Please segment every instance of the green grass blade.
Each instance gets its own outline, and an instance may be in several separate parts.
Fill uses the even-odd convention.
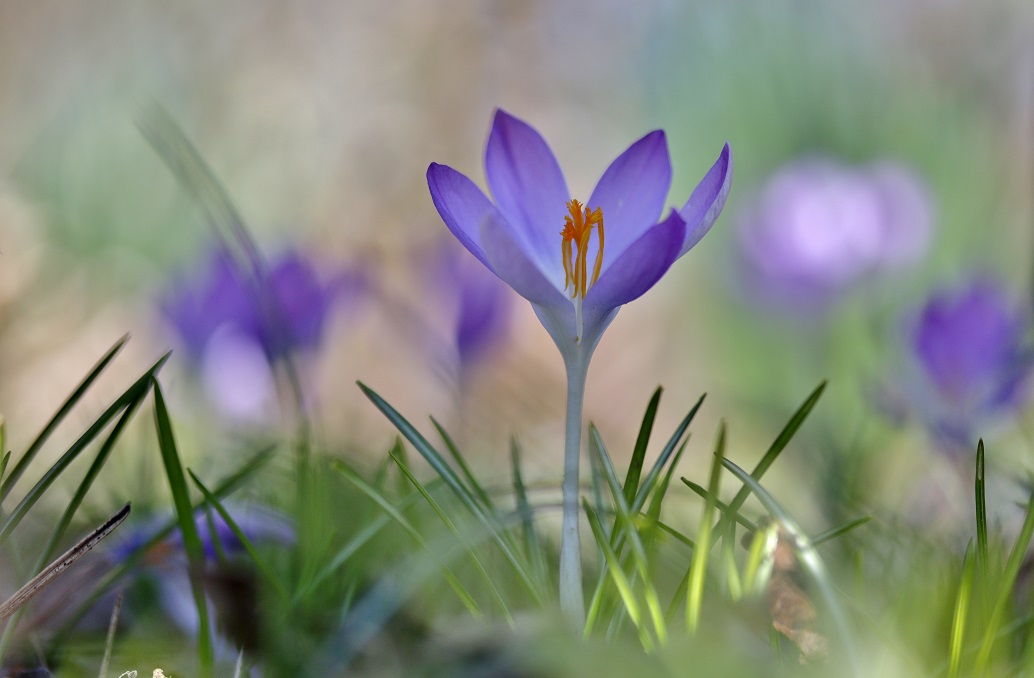
[[[827,383],[824,379],[792,416],[750,474],[751,478],[756,481],[760,480],[768,469],[776,460],[802,425],[818,401],[826,387]],[[731,519],[730,516],[735,516],[751,492],[750,488],[746,483],[729,504],[728,512],[723,513],[716,530],[724,529],[724,523]]]
[[[291,601],[295,603],[305,599],[309,595],[326,579],[336,573],[338,569],[346,563],[365,545],[391,521],[386,515],[382,514],[367,522],[363,529],[344,545],[324,567],[313,576],[311,580],[298,590]]]
[[[1004,572],[996,581],[998,588],[996,597],[976,660],[973,675],[984,675],[987,669],[995,641],[1002,623],[1002,619],[1014,593],[1014,585],[1034,530],[1034,493],[1032,493],[1026,507],[1025,518],[1015,544],[1008,558]]]
[[[685,441],[680,445],[673,459],[666,469],[663,478],[650,495],[650,503],[647,509],[647,515],[656,521],[659,520],[664,499],[670,486],[670,483],[676,469],[688,445],[689,437],[687,436]]]
[[[0,487],[0,501],[5,500],[13,488],[47,440],[60,423],[69,413],[81,399],[100,375],[116,356],[128,340],[129,336],[125,335],[114,344],[103,357],[99,360],[46,424],[15,465],[11,472],[10,476],[6,477]]]
[[[862,676],[857,651],[854,644],[854,638],[823,561],[811,541],[796,521],[753,476],[728,459],[723,459],[722,464],[738,478],[752,492],[769,512],[775,517],[792,540],[800,563],[813,579],[824,601],[826,609],[832,618],[845,650],[852,673],[856,676]]]
[[[344,475],[351,484],[373,501],[423,549],[437,559],[437,556],[418,531],[391,503],[384,495],[364,480],[344,463],[334,460],[333,467]],[[441,571],[448,584],[456,593],[463,604],[473,616],[478,618],[484,615],[473,597],[454,574],[446,565],[439,563]]]
[[[519,550],[510,533],[502,527],[499,517],[493,512],[482,505],[474,494],[464,483],[442,456],[410,422],[375,392],[359,382],[360,389],[414,447],[421,456],[425,459],[470,512],[488,529],[497,545],[536,604],[541,605],[543,601],[543,596],[528,568],[519,555]]]
[[[816,546],[839,537],[851,531],[868,523],[872,520],[872,516],[863,516],[851,520],[841,525],[836,526],[817,535],[811,538],[811,543]]]
[[[100,434],[112,419],[125,409],[145,397],[151,379],[161,368],[170,354],[166,354],[107,408],[104,412],[43,475],[40,479],[26,494],[0,526],[0,544],[6,540],[32,507],[52,484],[67,468]],[[8,480],[14,480],[14,471]]]
[[[272,584],[282,600],[286,601],[288,597],[287,591],[266,560],[261,555],[247,536],[241,529],[220,501],[200,480],[192,470],[188,468],[187,472],[195,485],[203,495],[208,505],[216,510],[252,559],[260,573]],[[221,548],[221,540],[219,540],[213,528],[212,533],[213,543]]]
[[[165,472],[173,499],[177,520],[192,573],[190,580],[192,593],[199,617],[198,647],[201,670],[204,676],[212,676],[214,667],[214,650],[212,642],[212,632],[205,595],[198,576],[204,569],[205,553],[196,525],[194,511],[174,438],[170,420],[158,380],[152,380],[155,420],[159,446]]]
[[[977,548],[976,553],[977,563],[982,576],[986,578],[988,574],[989,563],[988,554],[988,534],[985,487],[985,453],[983,440],[979,438],[976,452],[975,487],[976,535]]]
[[[730,513],[734,515],[735,521],[745,528],[752,534],[756,532],[758,528],[756,524],[743,516],[737,511],[735,512],[731,511],[730,506],[724,502],[710,494],[707,489],[692,481],[684,477],[679,479],[691,490],[706,501],[713,501],[717,509],[723,514]]]
[[[649,401],[638,433],[624,484],[624,492],[626,504],[631,505],[635,500],[637,493],[646,451],[653,427],[663,389],[658,387]]]
[[[948,678],[956,678],[959,674],[963,641],[965,633],[969,610],[969,603],[975,576],[975,560],[972,541],[966,549],[960,581],[953,614],[949,646],[949,661]]]
[[[653,523],[657,528],[666,533],[693,550],[696,546],[695,542],[682,533],[675,529],[671,526],[661,521],[658,520]]]
[[[535,526],[534,513],[528,497],[527,490],[523,477],[521,459],[521,451],[518,441],[515,437],[511,439],[511,455],[512,482],[517,511],[520,521],[526,557],[538,579],[545,585],[548,581],[546,566],[546,558]]]
[[[514,621],[504,598],[478,557],[472,546],[439,504],[425,487],[412,473],[405,464],[405,460],[393,455],[392,457],[399,469],[440,519],[446,528],[463,547],[466,551],[471,563],[488,588],[508,623],[513,627]]]
[[[603,551],[605,566],[619,593],[629,618],[638,631],[640,641],[645,649],[649,651],[654,649],[653,641],[647,630],[642,618],[642,612],[636,599],[630,582],[624,572],[618,556],[611,547],[609,540],[596,513],[588,503],[583,499],[583,506],[592,532],[598,547]]]
[[[646,500],[665,466],[671,457],[679,447],[680,442],[706,398],[706,394],[703,394],[680,423],[666,444],[658,458],[655,462],[646,478],[641,485],[630,507],[631,513],[638,513],[645,504]]]
[[[452,438],[433,416],[430,419],[450,454],[456,463],[473,492],[474,496],[478,498],[486,508],[494,509],[494,504],[491,498],[472,472],[468,464]]]
[[[698,629],[703,599],[703,586],[706,572],[708,555],[711,545],[711,534],[713,518],[716,508],[714,500],[718,495],[721,472],[721,463],[724,457],[726,429],[723,421],[719,427],[714,457],[710,472],[708,490],[709,495],[701,521],[697,539],[698,548],[694,549],[693,555],[688,575],[688,583],[686,595],[686,619],[687,629],[690,634],[695,634]]]

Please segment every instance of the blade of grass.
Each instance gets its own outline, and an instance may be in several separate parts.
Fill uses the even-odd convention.
[[[656,521],[659,520],[663,501],[670,486],[671,480],[685,450],[688,445],[689,437],[687,434],[686,440],[679,446],[674,458],[668,466],[662,479],[655,489],[650,495],[650,503],[647,509],[647,515]]]
[[[511,458],[512,482],[517,512],[519,516],[526,556],[533,570],[544,589],[551,590],[546,569],[546,558],[535,526],[534,513],[528,498],[527,489],[523,479],[520,446],[516,437],[511,437]]]
[[[626,504],[632,505],[638,492],[638,487],[649,439],[651,435],[663,389],[658,387],[651,398],[646,409],[637,437],[624,484],[624,493]]]
[[[811,538],[811,543],[816,546],[839,537],[851,531],[868,523],[872,520],[872,516],[864,516],[850,520],[842,525],[836,526],[817,535]]]
[[[187,468],[187,473],[195,485],[206,499],[208,505],[216,510],[242,546],[244,547],[260,572],[274,587],[281,600],[287,601],[288,597],[287,591],[268,563],[261,555],[251,541],[235,521],[219,499],[205,486],[191,469]],[[213,542],[221,542],[213,530]]]
[[[792,416],[761,459],[750,473],[751,478],[757,481],[761,479],[765,473],[786,447],[816,405],[827,384],[824,379]],[[723,514],[716,527],[716,531],[723,529],[726,522],[736,515],[751,492],[750,487],[745,484],[729,504],[729,510]]]
[[[15,465],[10,474],[0,486],[0,502],[6,500],[13,487],[19,480],[51,434],[81,399],[100,375],[116,356],[128,340],[129,336],[125,335],[114,344],[108,351],[94,366],[82,381],[68,397],[35,438]]]
[[[758,499],[766,509],[775,517],[792,540],[800,562],[815,582],[841,639],[853,675],[858,676],[862,675],[853,636],[824,564],[816,549],[806,534],[792,517],[753,476],[728,459],[723,459],[722,464],[738,478]]]
[[[986,671],[1003,616],[1014,592],[1013,586],[1021,566],[1034,529],[1034,493],[1032,493],[1027,504],[1024,522],[1006,564],[1005,570],[997,580],[998,590],[975,663],[973,675],[984,675]]]
[[[172,496],[178,525],[191,571],[190,581],[192,594],[197,610],[199,623],[198,634],[198,648],[201,673],[205,676],[212,676],[214,668],[214,652],[211,626],[206,598],[199,577],[204,568],[205,560],[204,548],[198,532],[193,508],[173,433],[171,423],[158,380],[152,380],[155,422],[160,453]]]
[[[587,501],[583,500],[583,506],[592,532],[598,547],[603,551],[606,568],[612,579],[624,604],[624,608],[638,632],[640,641],[646,651],[652,651],[654,647],[653,641],[642,618],[642,613],[634,594],[630,583],[622,568],[617,555],[614,551],[597,515]]]
[[[706,501],[713,501],[717,509],[723,514],[730,512],[730,506],[719,499],[711,495],[707,489],[692,481],[684,477],[679,479],[691,490]],[[736,522],[752,533],[756,532],[758,528],[756,524],[743,516],[738,512],[733,512]]]
[[[674,452],[678,449],[679,444],[703,403],[706,397],[706,392],[699,399],[680,423],[666,444],[658,458],[655,462],[645,480],[641,485],[630,507],[631,513],[638,513],[645,504],[648,497],[662,471]]]
[[[412,473],[405,463],[404,459],[391,455],[400,470],[436,514],[449,531],[466,550],[468,556],[473,566],[487,586],[505,618],[510,626],[514,627],[514,621],[507,604],[501,593],[477,556],[472,546],[427,489]]]
[[[476,497],[481,501],[484,506],[490,510],[494,510],[494,505],[491,498],[472,472],[468,464],[450,435],[433,416],[429,418],[442,440]]]
[[[975,571],[975,560],[972,541],[967,546],[963,562],[963,566],[953,614],[952,625],[949,646],[949,661],[948,678],[955,678],[959,675],[962,647],[968,616],[970,595],[973,587]]]
[[[411,423],[375,392],[358,381],[360,389],[414,447],[439,475],[461,502],[491,533],[496,544],[517,575],[519,580],[538,606],[543,603],[543,597],[525,563],[521,560],[518,547],[513,541],[509,532],[503,528],[497,515],[483,506],[441,455]]]
[[[708,555],[711,545],[711,535],[713,516],[716,509],[714,500],[718,495],[721,465],[724,456],[726,433],[724,420],[719,427],[713,460],[709,477],[708,496],[697,537],[698,548],[694,549],[693,556],[688,574],[686,609],[686,619],[687,629],[690,634],[695,634],[698,628],[703,599],[703,586],[706,572]]]
[[[332,464],[335,469],[343,474],[350,483],[374,502],[415,541],[418,546],[437,559],[436,555],[415,527],[393,506],[389,500],[375,488],[369,484],[344,463],[336,459]],[[456,593],[463,604],[476,619],[484,615],[474,599],[447,565],[439,563],[442,574],[450,586]]]
[[[978,440],[976,455],[975,483],[976,541],[977,548],[976,555],[978,568],[985,582],[989,571],[987,518],[985,488],[985,455],[984,444],[982,438]]]
[[[637,571],[644,584],[643,592],[659,646],[667,643],[667,629],[657,593],[651,578],[646,553],[617,476],[608,452],[598,430],[591,422],[589,428],[590,449],[599,461],[603,477],[610,490],[616,517],[615,526],[620,526],[622,534],[631,547],[630,554]],[[587,623],[586,630],[590,630]]]
[[[0,543],[6,540],[32,507],[52,484],[101,432],[113,418],[135,401],[142,399],[146,394],[150,381],[161,368],[170,354],[167,353],[106,409],[103,413],[43,475],[40,479],[26,494],[0,527]]]

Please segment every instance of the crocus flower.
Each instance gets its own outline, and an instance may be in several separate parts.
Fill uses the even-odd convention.
[[[923,255],[929,242],[932,210],[927,188],[913,170],[893,161],[880,161],[864,166],[849,166],[831,157],[811,156],[789,163],[772,175],[739,215],[738,228],[741,255],[751,291],[761,301],[811,310],[822,309],[872,273],[911,265]]]
[[[1025,403],[1028,393],[1026,388],[1032,365],[1032,353],[1025,337],[1029,324],[1029,317],[1014,305],[1000,287],[990,280],[977,278],[956,289],[941,290],[932,295],[909,324],[909,347],[916,363],[918,375],[907,388],[907,401],[949,450],[959,449],[972,451],[980,434],[979,427],[1000,416],[1014,412]]]
[[[530,303],[562,354],[568,374],[568,394],[564,482],[564,520],[561,549],[561,607],[573,621],[583,618],[578,530],[578,470],[582,401],[586,373],[593,350],[621,306],[641,296],[656,283],[674,262],[700,240],[721,213],[731,184],[731,156],[727,145],[682,209],[663,214],[672,174],[664,132],[655,130],[634,143],[609,166],[586,201],[571,197],[558,163],[544,139],[529,125],[501,110],[496,112],[485,153],[486,178],[494,201],[489,199],[469,178],[449,167],[432,162],[426,174],[433,202],[448,228],[473,256]]]
[[[274,386],[271,363],[291,353],[313,351],[319,347],[326,323],[334,306],[347,304],[360,296],[365,286],[365,277],[361,272],[344,270],[328,280],[321,279],[310,261],[297,251],[287,250],[272,262],[263,280],[253,282],[239,270],[228,252],[219,248],[212,256],[197,285],[182,283],[167,296],[162,306],[163,312],[179,336],[190,359],[198,368],[207,392],[225,413],[246,419],[259,415],[273,398]]]

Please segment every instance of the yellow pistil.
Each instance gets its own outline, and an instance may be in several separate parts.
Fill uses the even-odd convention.
[[[571,200],[566,204],[570,214],[565,217],[565,225],[561,232],[562,240],[562,256],[565,273],[565,290],[569,290],[575,305],[577,333],[576,340],[580,340],[582,327],[581,306],[588,289],[598,280],[602,264],[604,247],[604,230],[602,210],[598,207],[593,211],[576,200]],[[594,226],[597,231],[599,242],[591,279],[588,274],[587,259],[590,237]]]

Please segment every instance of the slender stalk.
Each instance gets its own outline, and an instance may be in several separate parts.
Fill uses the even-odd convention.
[[[559,599],[562,613],[576,628],[581,629],[585,623],[585,607],[582,586],[581,556],[579,526],[580,509],[579,500],[579,468],[583,399],[590,352],[579,346],[574,355],[566,362],[568,383],[565,436],[564,474],[562,484],[563,518],[561,540],[559,577]]]

